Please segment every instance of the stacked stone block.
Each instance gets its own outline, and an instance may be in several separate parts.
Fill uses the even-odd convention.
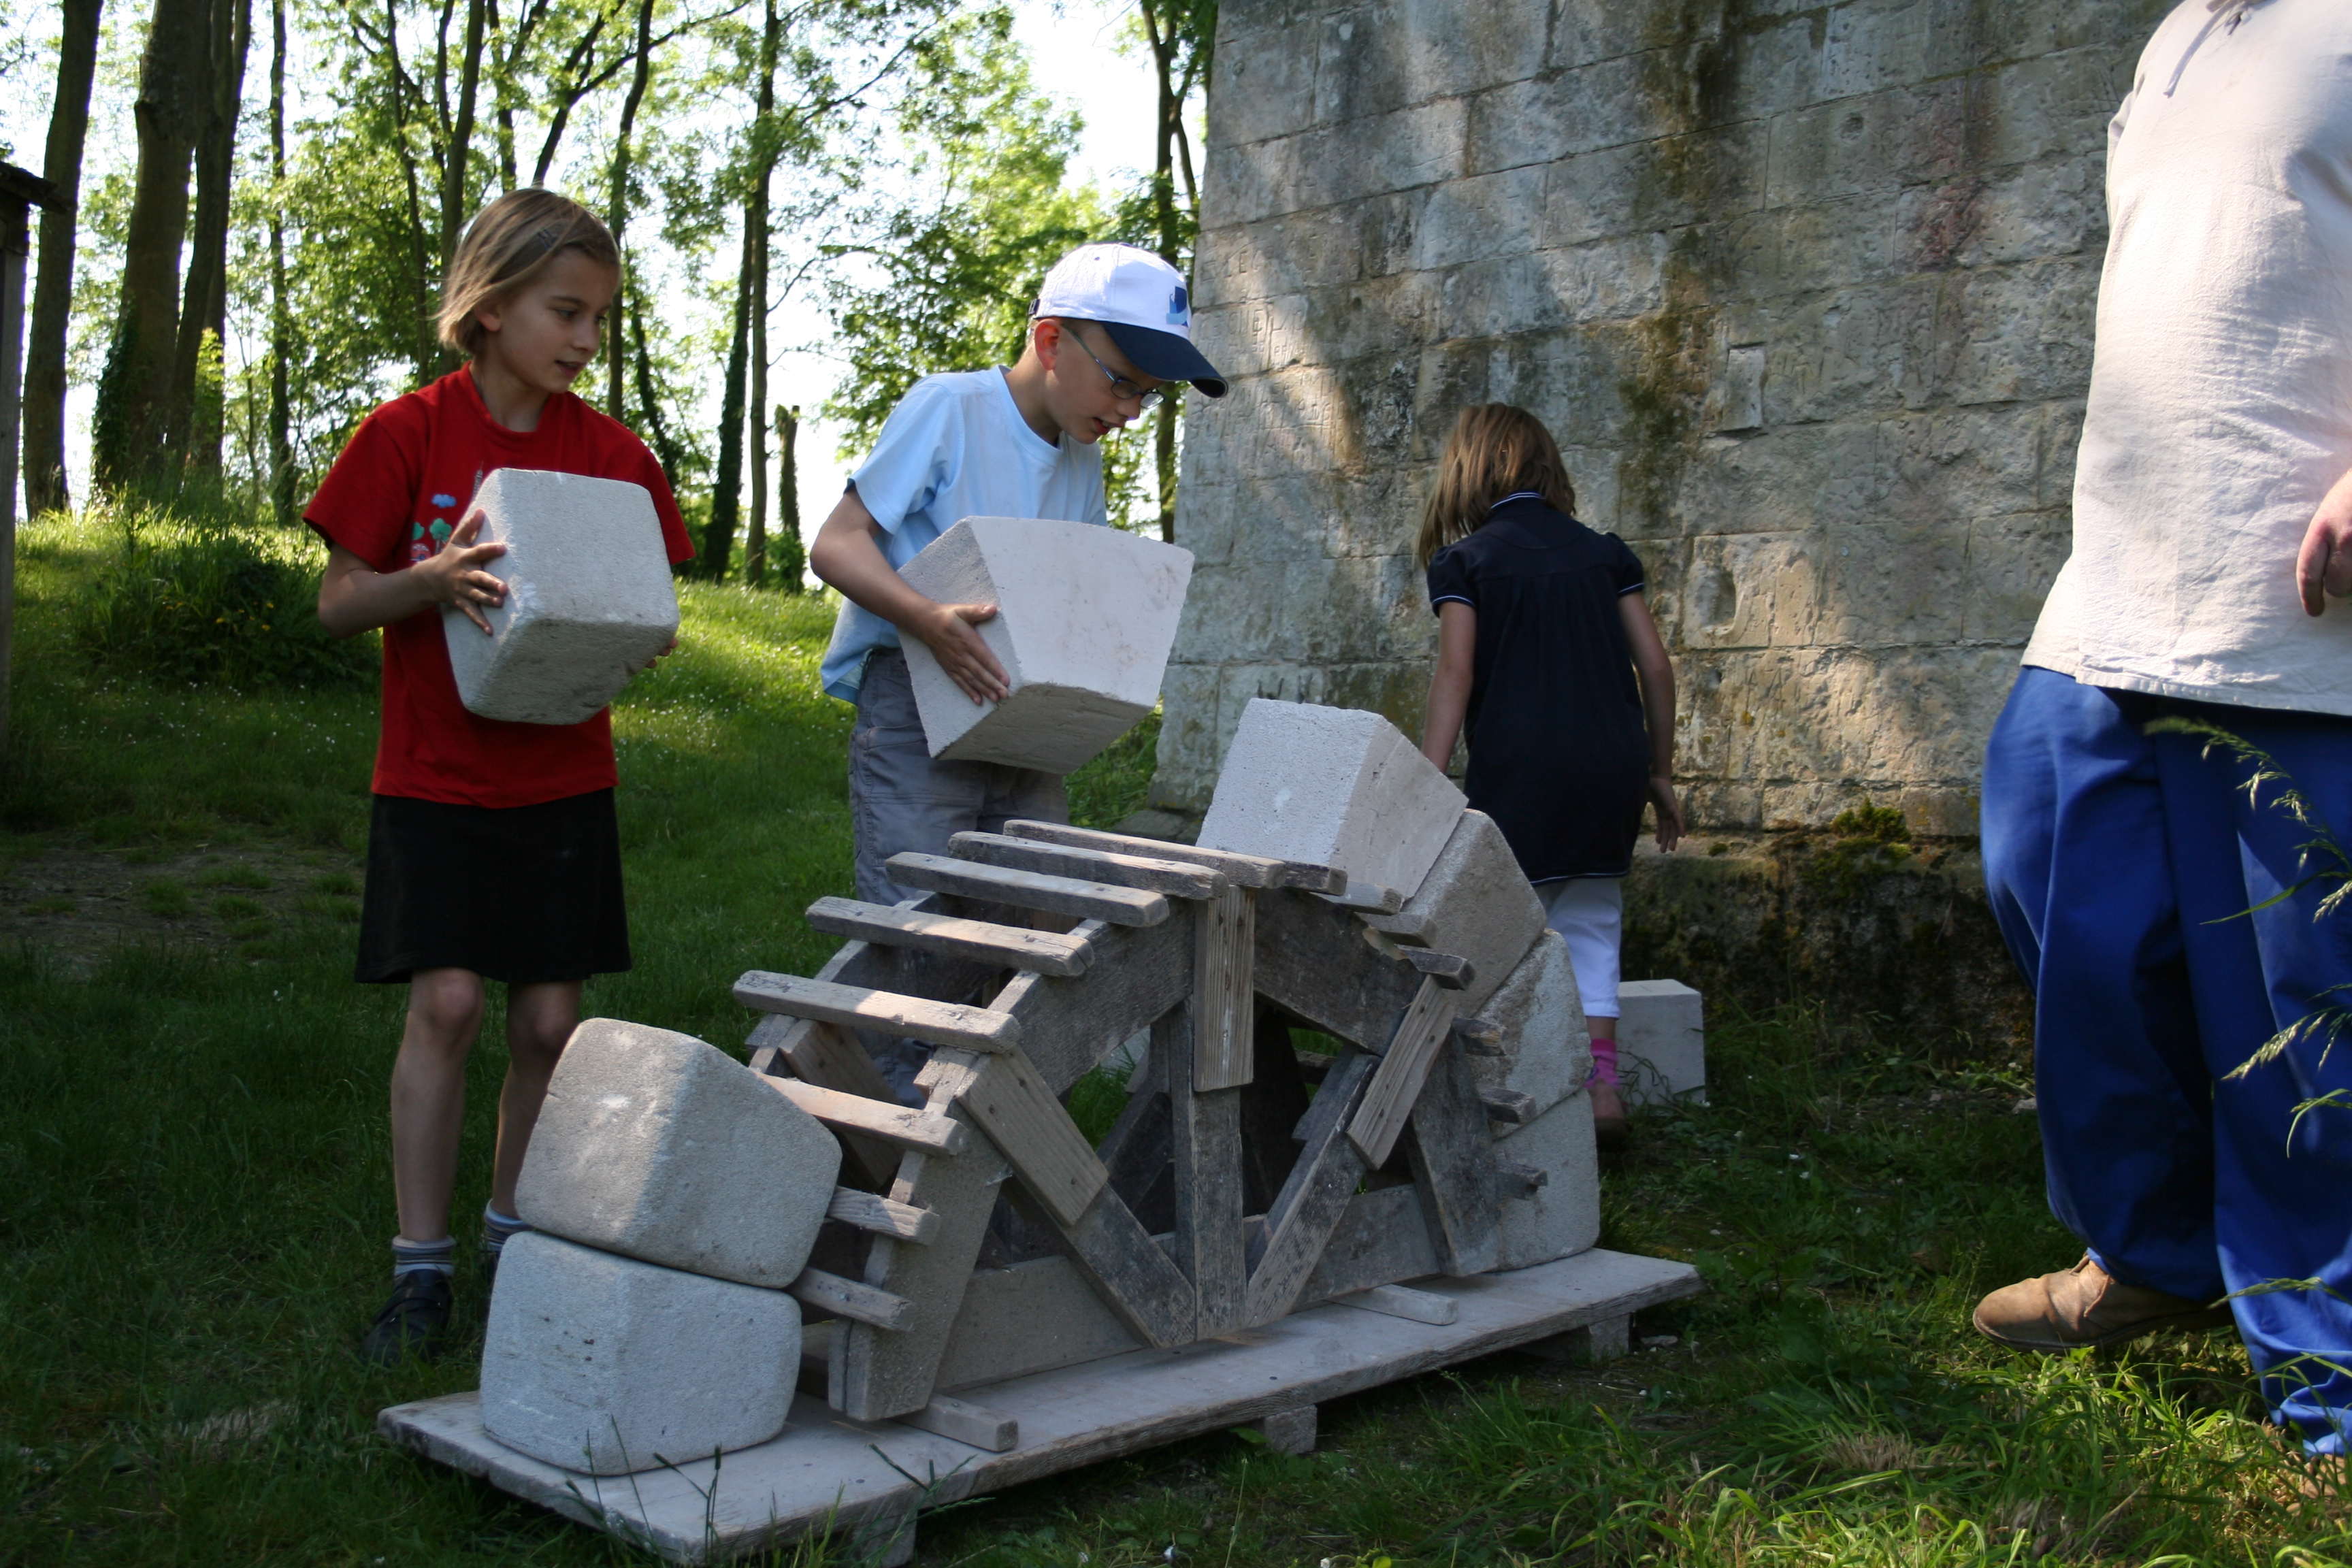
[[[443,610],[445,632],[459,695],[467,709],[486,718],[545,724],[577,724],[604,708],[674,639],[680,618],[660,525],[649,491],[633,483],[556,472],[505,468],[493,471],[470,503],[485,514],[478,542],[505,544],[508,552],[487,567],[509,590],[502,603],[484,610],[492,630],[487,635],[455,607]]]
[[[930,752],[942,760],[993,763],[1067,774],[1109,745],[1154,707],[1185,598],[1193,560],[1188,551],[1118,530],[1057,520],[970,518],[959,521],[907,563],[900,575],[937,603],[995,605],[999,613],[976,629],[1004,668],[1009,690],[1002,700],[977,704],[951,680],[927,646],[909,641],[904,651]]]
[[[518,1187],[518,1209],[536,1230],[508,1243],[489,1317],[482,1371],[483,1426],[498,1440],[549,1463],[599,1475],[640,1469],[767,1441],[784,1428],[798,1365],[801,1310],[782,1289],[803,1270],[834,1191],[841,1151],[834,1135],[725,1054],[693,1037],[614,1020],[590,1019],[577,1028],[551,1083]]]

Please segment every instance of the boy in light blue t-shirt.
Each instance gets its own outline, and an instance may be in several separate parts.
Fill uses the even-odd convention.
[[[1009,818],[1067,819],[1061,777],[998,764],[937,761],[929,754],[900,644],[907,636],[922,641],[975,704],[1006,695],[1006,673],[973,627],[996,615],[995,605],[939,605],[907,584],[897,570],[944,531],[967,516],[1047,518],[1102,524],[1107,521],[1098,441],[1188,382],[1213,399],[1226,384],[1192,342],[1188,291],[1181,274],[1158,255],[1131,246],[1082,246],[1045,275],[1023,355],[1010,369],[931,375],[909,389],[811,546],[811,568],[846,598],[820,672],[824,690],[859,708],[849,755],[857,897],[887,905],[914,895],[887,879],[883,863],[904,850],[943,854],[953,832],[998,829]]]

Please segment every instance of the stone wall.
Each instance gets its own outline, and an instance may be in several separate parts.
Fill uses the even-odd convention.
[[[1376,708],[1416,732],[1434,632],[1408,549],[1426,481],[1455,410],[1473,400],[1525,404],[1550,425],[1570,462],[1585,521],[1623,536],[1643,560],[1683,690],[1680,765],[1696,826],[1729,832],[1815,827],[1864,799],[1900,807],[1918,835],[1972,835],[1980,748],[2068,536],[2068,499],[2102,250],[2105,127],[2162,6],[2144,0],[1225,0],[1211,102],[1197,290],[1201,338],[1234,388],[1189,424],[1178,534],[1199,563],[1168,689],[1156,805],[1197,812],[1244,701],[1256,694]]]
[[[1435,634],[1409,544],[1435,456],[1461,405],[1496,399],[1530,406],[1559,438],[1590,524],[1622,534],[1643,559],[1682,688],[1679,767],[1696,829],[1738,838],[1738,860],[1774,834],[1806,834],[1864,801],[1898,807],[1920,838],[1974,835],[1980,749],[2069,536],[2068,502],[2103,246],[2105,128],[2163,5],[2147,0],[1225,0],[1211,101],[1197,288],[1199,334],[1234,387],[1189,423],[1178,532],[1199,561],[1170,679],[1154,805],[1181,816],[1202,808],[1243,705],[1257,694],[1379,709],[1416,734]],[[1643,891],[1654,930],[1680,921],[1677,900],[1717,898],[1720,868]],[[1979,899],[1958,917],[1990,938]]]

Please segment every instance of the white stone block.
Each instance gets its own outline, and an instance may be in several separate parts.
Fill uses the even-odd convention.
[[[1485,813],[1463,811],[1443,849],[1412,897],[1396,915],[1368,917],[1367,923],[1404,942],[1469,959],[1475,976],[1459,999],[1462,1012],[1474,1014],[1525,955],[1537,935],[1545,929],[1545,911],[1498,826]]]
[[[1463,794],[1385,718],[1369,711],[1260,699],[1248,702],[1232,742],[1197,842],[1203,847],[1342,868],[1352,882],[1391,888],[1412,897],[1454,833],[1466,804]]]
[[[842,1150],[836,1136],[725,1053],[688,1036],[611,1019],[589,1019],[577,1027],[551,1079],[516,1189],[520,1215],[545,1233],[668,1268],[780,1289],[802,1272],[835,1189]]]
[[[1475,1014],[1502,1030],[1501,1055],[1467,1055],[1480,1090],[1526,1094],[1539,1115],[1584,1089],[1592,1061],[1580,993],[1564,941],[1555,931],[1541,930],[1526,955]]]
[[[1092,758],[1148,714],[1156,702],[1189,585],[1193,556],[1186,550],[1111,528],[1056,520],[966,518],[940,536],[899,570],[906,583],[939,603],[994,603],[999,614],[977,628],[1006,672],[1009,691],[1001,701],[976,705],[948,676],[926,646],[909,638],[903,647],[929,752],[941,760],[994,763],[1066,774]]]
[[[802,1327],[798,1302],[780,1291],[665,1268],[538,1233],[525,1233],[507,1242],[488,1316],[481,1371],[481,1415],[488,1435],[527,1455],[577,1472],[614,1474],[689,1461],[768,1441],[784,1428],[798,1372]]]
[[[1686,1097],[1698,1105],[1706,1104],[1702,994],[1676,980],[1649,980],[1620,984],[1621,1017],[1618,1027],[1620,1074],[1625,1096],[1633,1104],[1672,1102]]]
[[[1501,1205],[1499,1270],[1527,1268],[1588,1250],[1598,1241],[1601,1226],[1597,1152],[1589,1095],[1579,1093],[1496,1144],[1496,1158],[1546,1172],[1549,1180],[1530,1196],[1506,1198]]]
[[[493,630],[487,637],[454,606],[443,610],[446,637],[460,698],[469,710],[485,718],[549,724],[576,724],[604,708],[675,637],[680,616],[660,524],[649,491],[633,483],[556,472],[507,468],[492,471],[465,511],[478,508],[486,516],[478,542],[505,543],[508,552],[485,568],[507,584],[505,602],[484,612]]]

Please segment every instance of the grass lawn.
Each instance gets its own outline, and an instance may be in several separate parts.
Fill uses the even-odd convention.
[[[381,1297],[392,1215],[383,1101],[403,994],[348,981],[375,715],[373,689],[162,680],[121,668],[87,603],[123,565],[103,527],[47,522],[22,536],[14,749],[0,792],[0,1564],[613,1563],[633,1558],[619,1544],[385,1445],[372,1426],[382,1405],[472,1386],[470,1354],[387,1374],[360,1366],[349,1348]],[[1011,1565],[1579,1563],[2333,1563],[2352,1558],[2345,1506],[2266,1437],[2232,1337],[2174,1335],[2118,1356],[2030,1362],[1984,1345],[1965,1326],[1979,1290],[2074,1256],[2042,1208],[2032,1119],[2012,1112],[2023,1087],[1991,1071],[1928,1060],[1863,1024],[1790,1010],[1759,1017],[1711,997],[1712,1108],[1650,1117],[1604,1177],[1605,1246],[1696,1259],[1711,1292],[1640,1321],[1632,1360],[1579,1372],[1508,1355],[1324,1407],[1320,1453],[1291,1459],[1229,1434],[956,1507],[922,1527],[922,1562]],[[636,969],[591,984],[588,1008],[738,1046],[751,1021],[726,988],[748,966],[808,972],[832,950],[798,911],[848,881],[844,709],[814,689],[829,611],[821,602],[687,584],[684,647],[615,710]],[[1079,817],[1106,825],[1139,805],[1150,757],[1146,735],[1092,767],[1074,790]],[[477,1058],[461,1213],[482,1204],[500,1027],[494,1015]]]

